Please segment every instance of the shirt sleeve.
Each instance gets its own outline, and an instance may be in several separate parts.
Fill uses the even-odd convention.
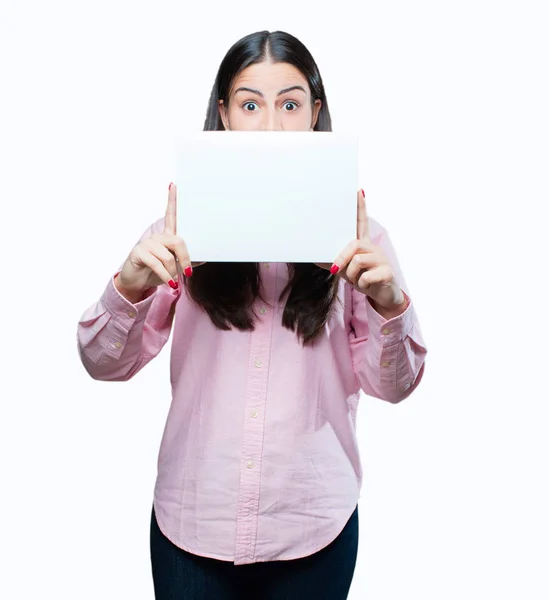
[[[176,291],[163,284],[150,292],[143,300],[133,305],[119,293],[114,284],[115,278],[123,266],[111,277],[100,299],[85,311],[78,323],[77,332],[77,345],[81,362],[90,376],[94,379],[108,381],[125,381],[131,378],[159,353],[169,338],[174,317],[176,301],[181,293],[181,284]],[[164,217],[146,229],[139,242],[155,233],[163,230]]]
[[[362,390],[368,395],[396,404],[408,397],[418,386],[424,374],[427,349],[420,328],[414,305],[411,299],[393,246],[386,230],[377,224],[382,231],[375,243],[380,246],[391,264],[396,278],[408,302],[408,306],[402,314],[387,320],[375,310],[366,296],[347,283],[346,286],[352,312],[350,320],[350,346],[353,365]]]

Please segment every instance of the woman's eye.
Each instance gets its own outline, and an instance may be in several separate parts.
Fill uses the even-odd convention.
[[[296,102],[290,101],[288,103],[287,101],[284,105],[286,111],[290,112],[297,109],[298,108],[298,104]]]
[[[253,102],[246,102],[244,106],[245,110],[249,112],[254,112],[257,105]]]

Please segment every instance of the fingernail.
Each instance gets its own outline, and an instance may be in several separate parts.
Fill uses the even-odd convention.
[[[169,188],[168,188],[170,192],[172,185],[172,181],[169,185]]]
[[[361,189],[362,194],[365,199],[365,193],[363,189]]]
[[[337,274],[340,269],[339,265],[333,264],[330,269],[331,274],[335,275],[336,274]]]
[[[178,283],[173,280],[171,280],[168,282],[171,288],[175,290],[178,289]]]
[[[185,268],[184,273],[186,277],[191,277],[193,272],[192,268],[193,267],[189,266]]]

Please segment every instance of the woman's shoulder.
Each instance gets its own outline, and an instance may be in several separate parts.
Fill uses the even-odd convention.
[[[162,217],[158,219],[153,223],[152,222],[151,227],[152,233],[163,233],[165,226],[165,216],[162,216]]]
[[[154,234],[158,234],[163,233],[165,225],[165,217],[163,216],[155,221],[149,225],[145,231],[141,235],[139,241],[140,242],[144,240]]]
[[[378,221],[373,217],[369,215],[368,217],[370,238],[373,244],[377,245],[383,236],[387,235],[387,231],[385,227]]]

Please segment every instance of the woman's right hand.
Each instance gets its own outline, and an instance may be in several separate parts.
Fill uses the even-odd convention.
[[[115,284],[120,293],[131,301],[137,301],[143,296],[145,292],[162,284],[169,284],[173,289],[177,289],[179,273],[183,272],[187,277],[192,276],[192,267],[205,263],[192,263],[190,259],[184,240],[176,235],[176,222],[177,192],[175,184],[171,183],[169,190],[168,200],[165,218],[165,226],[162,234],[154,234],[142,241],[134,247],[125,262],[121,271],[115,279]]]

